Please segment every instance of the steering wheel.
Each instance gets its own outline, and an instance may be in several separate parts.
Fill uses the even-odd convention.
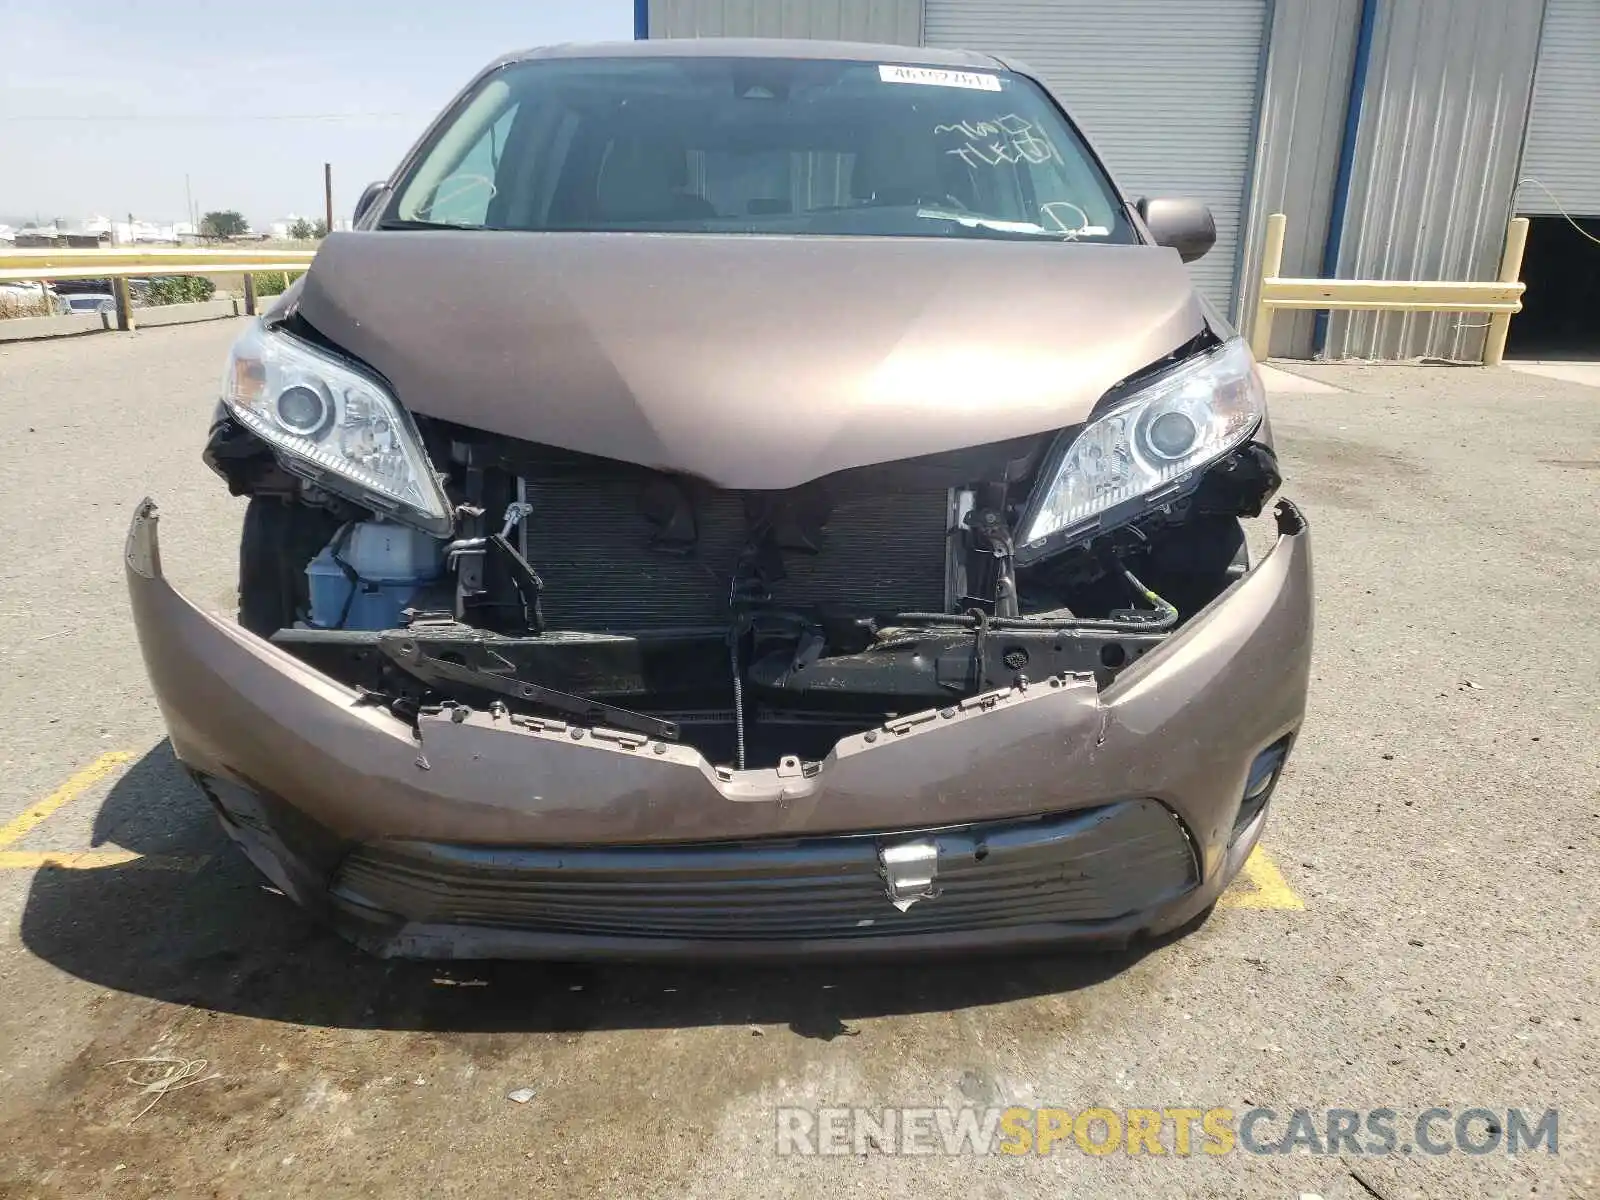
[[[952,208],[957,211],[970,214],[974,211],[968,204],[953,194],[948,192],[930,199],[919,196],[919,203],[935,203]]]
[[[890,191],[886,196],[875,193],[866,204],[871,207],[905,207],[911,205],[937,207],[947,207],[963,213],[969,213],[973,211],[970,206],[951,193],[933,194],[929,193],[899,194]]]

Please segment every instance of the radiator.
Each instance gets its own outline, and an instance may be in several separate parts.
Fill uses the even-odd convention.
[[[674,553],[652,544],[659,528],[641,510],[642,479],[637,469],[618,464],[616,469],[522,478],[520,491],[534,509],[523,525],[522,550],[544,581],[543,612],[550,629],[625,632],[727,624],[732,576],[748,539],[745,493],[699,489],[691,493],[698,536],[688,553]],[[947,555],[951,553],[951,492],[946,488],[873,488],[870,476],[829,487],[831,509],[814,554],[790,550],[782,556],[786,576],[772,586],[773,601],[797,605],[826,604],[853,614],[941,611],[947,606]]]

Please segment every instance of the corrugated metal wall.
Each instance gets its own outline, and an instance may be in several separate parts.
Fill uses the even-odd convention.
[[[1212,251],[1189,268],[1198,286],[1224,311],[1232,311],[1238,274],[1238,242],[1254,149],[1269,0],[927,0],[924,35],[928,45],[961,47],[1015,57],[1037,71],[1070,111],[1128,196],[1188,196],[1208,203],[1216,220],[1219,240]]]
[[[648,37],[655,38],[715,36],[720,37],[772,37],[809,38],[920,46],[922,39],[922,0],[649,0]]]
[[[1242,272],[1238,324],[1246,328],[1258,295],[1265,216],[1278,211],[1288,216],[1282,271],[1288,277],[1320,276],[1344,123],[1362,0],[1275,0],[1272,13],[1252,194],[1241,254]],[[1273,326],[1272,354],[1306,359],[1313,354],[1314,313],[1279,312]]]
[[[1600,0],[1549,0],[1542,35],[1528,136],[1520,174],[1537,179],[1542,186],[1529,184],[1520,188],[1517,211],[1530,214],[1558,214],[1563,208],[1572,216],[1600,217]]]
[[[1223,180],[1185,182],[1217,208],[1224,242],[1195,272],[1207,291],[1226,305],[1236,268],[1229,234],[1239,220],[1238,316],[1253,310],[1264,216],[1275,210],[1289,214],[1284,273],[1317,276],[1331,210],[1360,0],[1255,0],[1272,11],[1258,116],[1246,155],[1222,154],[1208,112],[1234,89],[1254,90],[1258,75],[1230,53],[1254,41],[1230,16],[1250,9],[1250,0],[970,0],[929,0],[928,42],[1007,51],[1038,67],[1061,91],[1129,191],[1172,190],[1174,165],[1190,162],[1238,181],[1233,198]],[[1523,147],[1546,0],[1379,0],[1338,270],[1340,277],[1378,279],[1492,279],[1497,271]],[[922,44],[924,0],[647,0],[650,37],[785,36]],[[1476,359],[1481,353],[1485,319],[1471,314],[1333,314],[1325,353],[1331,357]],[[1163,103],[1125,150],[1119,128],[1108,136],[1096,129],[1102,119],[1117,124],[1134,107],[1121,100],[1123,85],[1163,95],[1175,88],[1191,98],[1174,109]],[[1281,313],[1275,325],[1273,353],[1301,357],[1312,353],[1312,315]],[[1568,25],[1591,31],[1600,0],[1552,0],[1549,39],[1574,40]],[[1545,89],[1572,84],[1584,95],[1600,74],[1600,61],[1580,51],[1564,55],[1577,65]],[[1531,138],[1600,138],[1566,118],[1537,111]],[[1103,44],[1124,34],[1134,35],[1136,51],[1093,55],[1054,52]],[[1201,92],[1183,91],[1192,67],[1207,81]],[[1167,54],[1163,36],[1180,27],[1179,53]],[[1224,45],[1196,46],[1196,36],[1224,33]],[[1531,195],[1523,196],[1530,211],[1543,208]]]
[[[1346,278],[1479,280],[1495,278],[1503,245],[1528,110],[1544,0],[1384,0],[1377,17],[1338,273]],[[1327,352],[1332,357],[1477,359],[1481,354],[1485,316],[1452,314],[1348,313],[1332,315]]]

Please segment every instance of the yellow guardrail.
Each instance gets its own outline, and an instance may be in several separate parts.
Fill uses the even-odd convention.
[[[1277,309],[1323,311],[1371,310],[1409,312],[1453,311],[1490,314],[1491,318],[1484,354],[1485,365],[1497,365],[1502,359],[1511,316],[1520,310],[1525,286],[1519,279],[1529,223],[1525,217],[1510,222],[1498,281],[1484,282],[1331,280],[1280,277],[1287,216],[1277,212],[1267,217],[1260,289],[1249,341],[1258,360],[1268,358],[1274,314]],[[16,250],[0,254],[0,282],[106,277],[115,281],[119,329],[134,327],[126,280],[137,276],[244,274],[247,312],[255,312],[254,273],[303,270],[311,264],[315,251],[174,248],[134,250]]]
[[[1485,313],[1491,316],[1484,352],[1484,365],[1497,365],[1502,361],[1511,316],[1521,310],[1525,285],[1519,279],[1529,224],[1527,218],[1514,218],[1509,225],[1497,282],[1395,281],[1284,278],[1280,276],[1287,217],[1280,212],[1267,217],[1259,295],[1250,337],[1252,350],[1259,361],[1268,358],[1275,310],[1437,312]]]
[[[256,312],[255,274],[306,270],[315,256],[315,250],[259,249],[261,250],[178,248],[118,250],[21,249],[0,253],[0,282],[38,282],[62,279],[111,278],[116,298],[118,329],[135,328],[127,279],[150,276],[243,274],[246,313]]]

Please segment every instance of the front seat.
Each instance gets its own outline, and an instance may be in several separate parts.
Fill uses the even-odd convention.
[[[636,139],[612,142],[601,165],[596,183],[596,204],[601,220],[628,223],[716,218],[716,209],[708,200],[687,191],[688,173],[685,147],[661,139]]]
[[[949,189],[940,176],[939,148],[925,130],[919,131],[908,129],[881,130],[858,156],[851,174],[851,195],[860,203],[888,206],[932,203],[943,197]]]

